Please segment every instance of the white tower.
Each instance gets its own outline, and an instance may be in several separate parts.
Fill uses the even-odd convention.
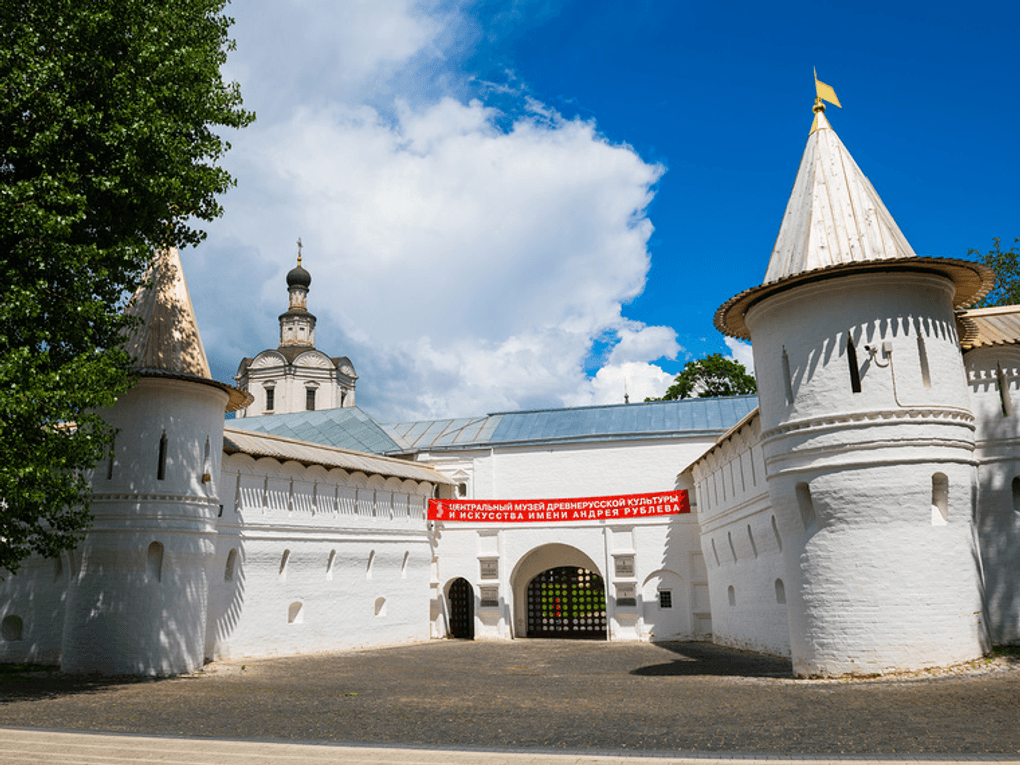
[[[238,417],[246,417],[355,406],[355,388],[357,376],[348,357],[330,357],[315,348],[314,337],[316,317],[307,310],[307,298],[312,276],[301,265],[300,240],[296,267],[289,272],[286,278],[289,296],[289,309],[280,316],[280,343],[278,348],[263,351],[253,358],[243,358],[235,378],[239,388],[252,394],[253,404],[238,412]]]
[[[112,458],[93,474],[93,525],[83,544],[81,569],[71,584],[66,608],[61,655],[62,671],[155,675],[193,671],[203,663],[206,611],[206,567],[214,553],[215,520],[219,512],[218,487],[221,467],[224,410],[246,405],[251,398],[237,389],[212,380],[176,249],[158,253],[145,278],[151,282],[134,295],[126,312],[144,320],[130,335],[125,348],[135,359],[139,377],[136,385],[103,415],[118,430]]]
[[[859,674],[952,663],[980,656],[987,647],[973,519],[976,484],[973,418],[953,310],[979,299],[994,283],[989,269],[973,262],[917,257],[873,188],[827,122],[821,100],[763,285],[732,298],[717,311],[716,326],[726,334],[752,340],[759,391],[762,441],[771,501],[783,535],[789,609],[792,658],[796,675]]]

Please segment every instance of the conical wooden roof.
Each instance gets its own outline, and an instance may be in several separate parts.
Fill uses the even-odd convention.
[[[138,289],[129,302],[126,313],[142,320],[128,335],[124,348],[135,360],[135,366],[140,372],[152,371],[210,379],[211,375],[177,249],[171,248],[157,252],[143,279],[145,283]]]
[[[131,298],[125,312],[142,320],[127,333],[123,348],[134,360],[135,369],[144,376],[166,376],[187,379],[220,388],[228,393],[227,411],[232,411],[249,405],[253,399],[249,393],[212,379],[184,275],[179,253],[176,248],[170,248],[156,253],[150,266],[143,278],[143,284]]]
[[[814,128],[809,137],[764,280],[768,284],[798,274],[842,264],[917,257],[872,185],[829,124],[823,113],[818,112]]]
[[[899,270],[936,272],[951,278],[956,286],[954,307],[965,307],[981,299],[994,285],[994,275],[986,266],[972,261],[917,256],[873,187],[825,118],[823,105],[817,105],[815,118],[763,283],[736,296],[719,308],[715,316],[715,325],[723,333],[739,338],[751,339],[743,316],[751,306],[771,295],[807,282],[836,276],[844,273],[895,268]]]

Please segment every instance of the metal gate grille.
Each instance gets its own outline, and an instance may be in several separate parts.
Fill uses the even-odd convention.
[[[449,603],[450,611],[449,616],[450,636],[454,638],[473,639],[474,635],[474,621],[473,616],[474,596],[471,584],[465,579],[459,578],[451,584],[449,591]]]
[[[535,577],[528,585],[527,600],[528,608],[527,637],[549,637],[583,639],[607,639],[604,581],[599,574],[578,567],[561,567],[548,570]]]

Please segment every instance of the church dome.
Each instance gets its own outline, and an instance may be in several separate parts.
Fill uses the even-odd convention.
[[[288,287],[302,286],[308,288],[311,281],[310,273],[301,266],[298,265],[288,273],[286,279]]]

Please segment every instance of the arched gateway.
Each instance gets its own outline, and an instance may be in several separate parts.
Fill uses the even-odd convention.
[[[560,543],[550,543],[534,548],[520,559],[512,574],[514,596],[515,634],[519,637],[566,638],[608,640],[605,583],[598,566],[588,554],[573,546]]]
[[[527,586],[527,637],[543,637],[604,640],[607,635],[605,588],[603,580],[599,574],[586,569],[572,566],[565,566],[547,570],[534,577]]]
[[[470,640],[474,638],[474,592],[469,582],[463,578],[458,578],[450,585],[448,593],[449,609],[449,629],[450,637]]]

